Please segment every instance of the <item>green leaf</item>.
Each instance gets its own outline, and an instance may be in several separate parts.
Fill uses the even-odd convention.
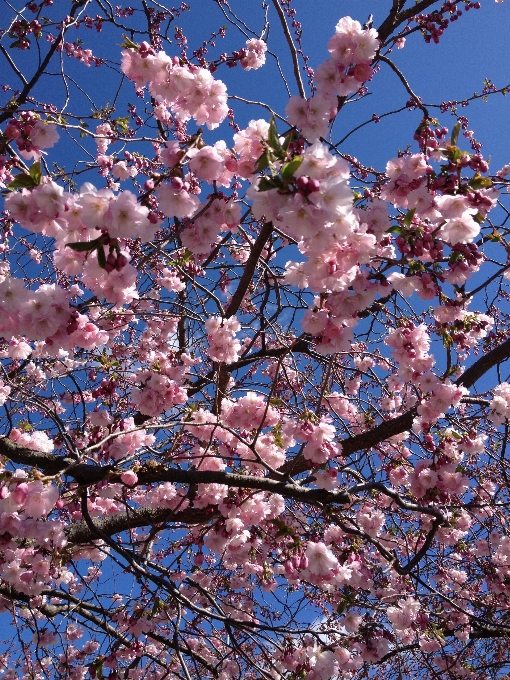
[[[261,192],[276,188],[281,188],[283,183],[277,178],[262,177],[260,181],[257,186],[259,192]]]
[[[450,144],[452,145],[450,146],[457,146],[457,144],[461,128],[461,127],[460,123],[457,123],[454,127],[452,131]]]
[[[289,147],[291,142],[295,140],[296,136],[296,132],[294,128],[293,127],[290,131],[285,134],[283,144],[281,145],[283,150],[287,151]]]
[[[96,659],[93,663],[94,668],[96,672],[96,677],[100,680],[103,678],[103,669],[104,657],[101,656]]]
[[[130,40],[124,33],[123,35],[124,41],[120,45],[120,47],[137,50],[139,49],[139,45]]]
[[[256,171],[257,172],[261,172],[266,169],[269,165],[271,161],[271,158],[269,152],[265,151],[260,157],[257,162]]]
[[[29,171],[30,176],[32,177],[36,185],[40,185],[42,178],[42,174],[40,161],[36,161],[38,162],[33,163]]]
[[[16,175],[14,179],[7,185],[9,189],[28,188],[32,188],[38,185],[38,184],[31,175],[24,173]]]
[[[411,224],[415,213],[415,209],[413,209],[408,211],[404,218],[403,222],[406,227],[410,227]]]
[[[401,234],[402,231],[400,226],[395,225],[386,230],[386,233],[399,234]]]
[[[101,243],[97,249],[97,256],[98,264],[100,268],[105,269],[106,261],[106,256],[104,250]]]
[[[303,156],[297,156],[291,161],[287,163],[282,167],[281,171],[281,175],[283,179],[287,180],[291,178],[300,166],[303,160]]]
[[[94,250],[98,247],[99,239],[95,239],[95,240],[87,242],[81,242],[67,243],[66,246],[71,248],[76,252],[89,252]]]
[[[117,118],[112,121],[119,129],[123,134],[127,133],[129,129],[129,117],[126,117],[122,118]]]
[[[281,156],[282,148],[279,139],[278,131],[276,125],[274,117],[272,117],[269,125],[268,138],[268,145],[276,152]]]
[[[469,181],[469,185],[475,189],[488,188],[492,187],[493,184],[491,180],[487,177],[482,176],[478,171],[473,178]]]
[[[349,603],[344,599],[340,601],[340,602],[338,605],[336,610],[339,615],[342,615],[345,611],[347,608]]]

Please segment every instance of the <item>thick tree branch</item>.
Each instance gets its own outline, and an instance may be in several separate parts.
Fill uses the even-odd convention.
[[[181,512],[176,512],[166,508],[135,508],[129,512],[94,520],[94,524],[100,532],[108,536],[136,528],[172,522],[181,524],[192,525],[205,524],[211,521],[217,514],[206,509],[186,509]],[[84,520],[70,525],[66,530],[68,541],[74,545],[85,544],[98,540],[98,533],[91,530]]]
[[[510,338],[482,356],[468,368],[464,372],[455,382],[455,384],[469,388],[492,368],[510,357]]]
[[[437,0],[422,0],[411,6],[406,10],[400,11],[405,4],[405,0],[394,0],[392,8],[388,16],[378,29],[379,40],[384,44],[398,26],[409,19],[421,13],[437,2]]]
[[[258,237],[251,247],[251,252],[245,264],[243,273],[236,290],[232,297],[229,305],[225,313],[225,317],[229,318],[235,315],[240,307],[251,282],[258,262],[265,245],[271,234],[273,227],[272,222],[266,222],[262,227]]]

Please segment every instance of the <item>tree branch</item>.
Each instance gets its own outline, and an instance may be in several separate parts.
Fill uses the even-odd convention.
[[[298,55],[293,40],[286,21],[284,12],[283,11],[278,0],[272,0],[274,6],[279,17],[285,37],[289,47],[293,64],[295,77],[299,93],[301,98],[306,98],[305,92],[300,73],[298,58]]]
[[[259,259],[263,249],[272,231],[272,222],[266,222],[262,227],[259,235],[251,248],[251,252],[245,264],[244,270],[236,290],[232,297],[229,305],[225,313],[225,317],[229,318],[235,315],[241,305],[252,279]]]

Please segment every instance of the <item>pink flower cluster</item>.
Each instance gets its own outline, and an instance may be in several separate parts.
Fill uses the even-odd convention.
[[[200,125],[206,124],[209,129],[214,129],[224,120],[228,112],[227,93],[224,83],[214,78],[208,70],[191,65],[181,65],[177,57],[171,58],[163,52],[155,53],[149,45],[143,42],[138,50],[133,49],[123,50],[121,68],[127,77],[134,82],[137,88],[143,88],[149,81],[149,92],[163,106],[169,108],[177,119],[184,122],[192,118]]]
[[[221,410],[223,423],[228,427],[249,431],[253,429],[270,426],[274,426],[280,421],[280,415],[277,409],[268,404],[264,396],[249,391],[244,397],[242,397],[235,402],[227,399],[222,400]]]
[[[179,277],[176,271],[167,268],[163,268],[156,280],[156,283],[171,292],[177,292],[181,291],[185,288],[185,284],[183,280]]]
[[[462,495],[469,486],[469,478],[457,470],[464,457],[458,447],[448,442],[444,449],[445,453],[438,461],[426,460],[426,459],[418,461],[407,483],[411,491],[416,498],[423,498],[431,489],[448,494]],[[426,445],[432,445],[432,435],[425,435],[425,441]]]
[[[10,386],[6,385],[4,381],[0,378],[0,406],[3,406],[8,398],[12,388]]]
[[[442,185],[437,178],[432,185],[433,189],[449,192],[439,196],[429,189],[429,176],[432,170],[424,154],[414,154],[393,159],[386,165],[386,173],[390,180],[381,190],[381,198],[399,207],[415,211],[415,216],[440,228],[434,230],[436,237],[451,245],[471,243],[480,232],[480,224],[473,218],[478,214],[484,216],[495,204],[498,193],[491,189],[483,189],[477,192],[472,191],[465,194],[454,194],[455,185]],[[428,258],[424,248],[420,243],[420,257]],[[465,164],[474,163],[467,154]],[[428,249],[430,255],[434,256],[430,245]],[[436,152],[437,158],[442,158],[440,152]],[[409,252],[408,246],[403,250]]]
[[[131,398],[136,408],[143,414],[153,417],[158,416],[178,404],[186,403],[187,399],[187,391],[177,382],[168,376],[163,374],[145,370],[136,373],[136,382],[141,384],[141,388],[133,387],[131,391]]]
[[[414,638],[414,633],[410,630],[417,617],[420,607],[419,601],[412,597],[408,597],[397,602],[398,606],[391,606],[387,608],[387,616],[397,635],[401,639],[410,634],[410,639]]]
[[[210,253],[213,245],[219,241],[219,234],[227,230],[236,231],[241,219],[241,208],[240,204],[232,200],[226,200],[219,198],[211,203],[208,208],[201,213],[199,217],[183,230],[181,234],[181,238],[182,244],[198,258],[202,258]]]
[[[55,346],[57,351],[61,349],[70,349],[76,346],[91,349],[106,343],[109,338],[108,334],[101,330],[84,315],[72,310],[69,304],[69,296],[81,289],[66,291],[54,284],[42,284],[36,292],[25,288],[21,279],[9,277],[0,283],[0,310],[2,314],[0,322],[0,332],[7,335],[17,336],[21,335],[32,341],[44,340],[48,346]],[[27,343],[13,340],[19,358],[26,358],[33,351]],[[23,357],[19,353],[23,351]]]
[[[54,123],[46,122],[37,117],[32,111],[20,112],[19,120],[14,118],[9,121],[4,133],[8,139],[16,141],[21,156],[27,159],[32,158],[37,161],[41,158],[41,149],[53,147],[58,141],[60,136]]]
[[[416,326],[409,323],[389,333],[385,340],[385,344],[392,348],[392,353],[398,365],[395,377],[404,381],[412,381],[422,391],[422,400],[417,407],[418,417],[414,423],[414,429],[427,431],[432,423],[443,417],[446,411],[452,407],[460,406],[461,400],[469,391],[465,388],[454,384],[447,378],[442,379],[433,374],[431,369],[435,362],[434,357],[428,353],[430,346],[430,337],[424,324]]]
[[[258,181],[248,190],[248,197],[253,200],[252,211],[256,218],[269,220],[298,242],[299,249],[307,258],[303,263],[287,262],[285,278],[287,283],[302,288],[309,287],[321,293],[335,293],[326,300],[317,301],[306,313],[302,323],[304,330],[316,338],[316,350],[325,354],[349,350],[353,335],[352,328],[356,323],[357,313],[373,302],[380,285],[369,281],[360,266],[379,254],[377,240],[385,237],[388,220],[386,213],[383,221],[377,206],[371,211],[353,211],[351,191],[348,184],[349,170],[346,162],[332,156],[323,144],[316,142],[304,150],[301,163],[294,174],[295,189],[286,193],[275,189],[260,191]]]
[[[266,60],[267,45],[262,39],[248,39],[246,42],[246,46],[242,51],[240,62],[243,69],[247,71],[258,69],[264,65]]]
[[[256,171],[257,159],[264,153],[264,143],[268,139],[269,123],[263,119],[256,120],[251,120],[246,128],[237,132],[234,136],[234,149],[239,158],[235,170],[236,174],[245,179],[249,179]]]
[[[13,512],[23,512],[25,516],[37,519],[47,516],[55,506],[59,497],[59,493],[57,487],[52,485],[44,485],[40,480],[28,482],[21,481],[9,491],[9,486],[2,486],[0,490],[0,507],[2,512],[12,513]]]
[[[305,458],[315,465],[321,465],[325,463],[329,460],[340,456],[342,449],[341,444],[337,444],[333,443],[336,431],[329,418],[323,416],[318,423],[308,420],[303,421],[297,428],[294,435],[297,439],[305,442],[303,453]]]
[[[87,258],[83,264],[82,283],[99,298],[103,298],[116,305],[122,305],[138,298],[138,293],[136,289],[137,270],[129,261],[130,256],[129,251],[123,249],[116,257],[112,254],[116,261],[121,260],[118,267],[113,265],[108,268],[110,255],[102,245],[105,251],[106,267],[101,267],[94,253]]]
[[[69,275],[83,274],[83,283],[97,295],[117,304],[136,299],[136,269],[129,263],[130,255],[128,251],[112,244],[111,239],[134,239],[151,240],[157,228],[148,217],[149,210],[138,203],[135,196],[127,190],[116,195],[109,189],[97,189],[89,183],[84,184],[79,194],[65,195],[62,188],[52,181],[47,181],[30,191],[25,189],[20,192],[12,192],[6,198],[6,206],[12,218],[31,231],[55,238],[56,242],[53,257],[55,266]],[[102,244],[94,247],[104,249],[105,268],[99,266],[95,253],[89,255],[90,251],[72,249],[69,244],[95,242],[98,237],[102,237]],[[55,325],[57,318],[54,314],[52,319],[48,319],[40,326],[39,339],[45,324]],[[51,336],[53,332],[44,332],[44,337]],[[33,339],[30,332],[21,331]],[[62,298],[63,291],[59,289],[58,293]],[[46,286],[39,289],[49,291]]]
[[[156,230],[155,225],[148,219],[149,209],[139,204],[135,195],[128,191],[122,191],[116,195],[108,189],[97,190],[93,185],[87,183],[82,186],[79,196],[73,197],[72,209],[78,210],[81,222],[90,229],[97,229],[108,233],[111,238],[122,239],[126,238],[133,239],[139,238],[143,241],[148,241],[153,237]]]
[[[48,520],[47,517],[59,502],[59,492],[56,486],[44,483],[40,480],[30,480],[24,471],[17,469],[14,475],[0,485],[0,532],[3,537],[1,575],[3,580],[21,592],[31,596],[38,595],[48,583],[70,583],[73,579],[72,574],[64,567],[54,568],[53,554],[68,543],[63,530],[63,524],[59,521]],[[21,544],[17,539],[29,539]],[[38,437],[33,437],[34,445]],[[17,441],[23,440],[23,435]]]
[[[22,431],[16,428],[12,428],[9,435],[9,438],[20,446],[29,449],[49,453],[54,450],[53,440],[49,438],[45,432],[38,430],[30,432],[28,431]]]
[[[156,191],[160,209],[166,217],[181,219],[187,217],[191,217],[198,209],[200,202],[197,196],[189,192],[189,184],[185,183],[179,178],[175,178],[170,182],[161,184]]]
[[[223,319],[220,317],[210,317],[206,320],[205,325],[209,346],[205,353],[214,361],[226,363],[230,364],[238,360],[241,348],[241,344],[235,337],[236,333],[241,329],[241,325],[237,318],[234,316],[228,319]]]
[[[148,433],[143,429],[137,429],[134,423],[134,418],[129,417],[115,423],[109,430],[103,430],[104,434],[113,434],[117,435],[103,445],[103,450],[106,458],[110,458],[114,460],[119,460],[132,455],[137,451],[143,447],[150,446],[154,443],[155,439],[154,435]],[[104,410],[102,411],[92,412],[89,416],[90,421],[98,426],[102,426],[106,424],[111,425],[112,420],[108,412]]]
[[[491,412],[489,418],[494,424],[499,425],[504,424],[510,416],[510,384],[505,381],[492,390],[494,395],[490,403]]]
[[[297,97],[291,97],[286,109],[286,115],[290,123],[300,129],[305,138],[312,142],[327,134],[329,122],[336,115],[338,103],[336,98],[346,96],[358,90],[362,83],[372,78],[373,72],[370,64],[379,48],[377,33],[374,29],[363,29],[360,23],[348,17],[344,17],[338,22],[335,33],[328,42],[329,59],[318,66],[315,73],[318,94],[308,100]]]

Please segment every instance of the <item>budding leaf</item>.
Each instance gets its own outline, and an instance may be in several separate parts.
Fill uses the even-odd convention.
[[[482,176],[477,172],[473,178],[469,182],[470,186],[475,189],[486,188],[490,188],[493,184],[491,180],[487,177]]]
[[[408,211],[404,218],[403,222],[406,227],[410,227],[411,224],[415,213],[415,209],[413,209]]]
[[[282,152],[282,148],[279,139],[279,137],[274,117],[272,117],[270,123],[268,133],[268,143],[271,148],[280,156]]]
[[[39,184],[39,182],[36,182],[32,176],[25,173],[17,174],[14,179],[7,185],[9,189],[28,188],[33,188]]]
[[[97,256],[98,264],[101,269],[105,269],[106,263],[106,256],[103,248],[101,244],[97,249]]]
[[[76,252],[87,252],[95,250],[99,244],[99,239],[95,239],[95,240],[87,242],[81,242],[67,243],[66,246],[71,248]]]
[[[291,142],[294,141],[294,140],[296,136],[296,132],[294,128],[293,128],[284,136],[284,140],[282,146],[283,151],[287,151],[289,147]]]
[[[112,121],[119,129],[123,134],[127,133],[129,129],[129,117],[126,117],[122,118],[117,118]]]
[[[281,171],[281,175],[283,179],[287,180],[291,178],[300,166],[303,160],[303,156],[297,156],[291,161],[287,163],[282,167]]]
[[[267,191],[274,188],[281,188],[281,183],[277,178],[273,179],[266,177],[262,177],[257,187],[259,192]]]
[[[29,171],[30,176],[33,178],[35,185],[40,185],[42,178],[42,174],[40,161],[33,163]]]
[[[452,130],[451,138],[450,142],[451,146],[457,146],[457,144],[461,128],[461,127],[460,123],[457,123]]]
[[[124,33],[123,36],[124,40],[120,45],[120,47],[137,50],[139,49],[139,45],[130,40]]]
[[[269,165],[271,160],[269,153],[266,151],[260,157],[257,162],[256,171],[257,172],[261,172],[266,169]]]

